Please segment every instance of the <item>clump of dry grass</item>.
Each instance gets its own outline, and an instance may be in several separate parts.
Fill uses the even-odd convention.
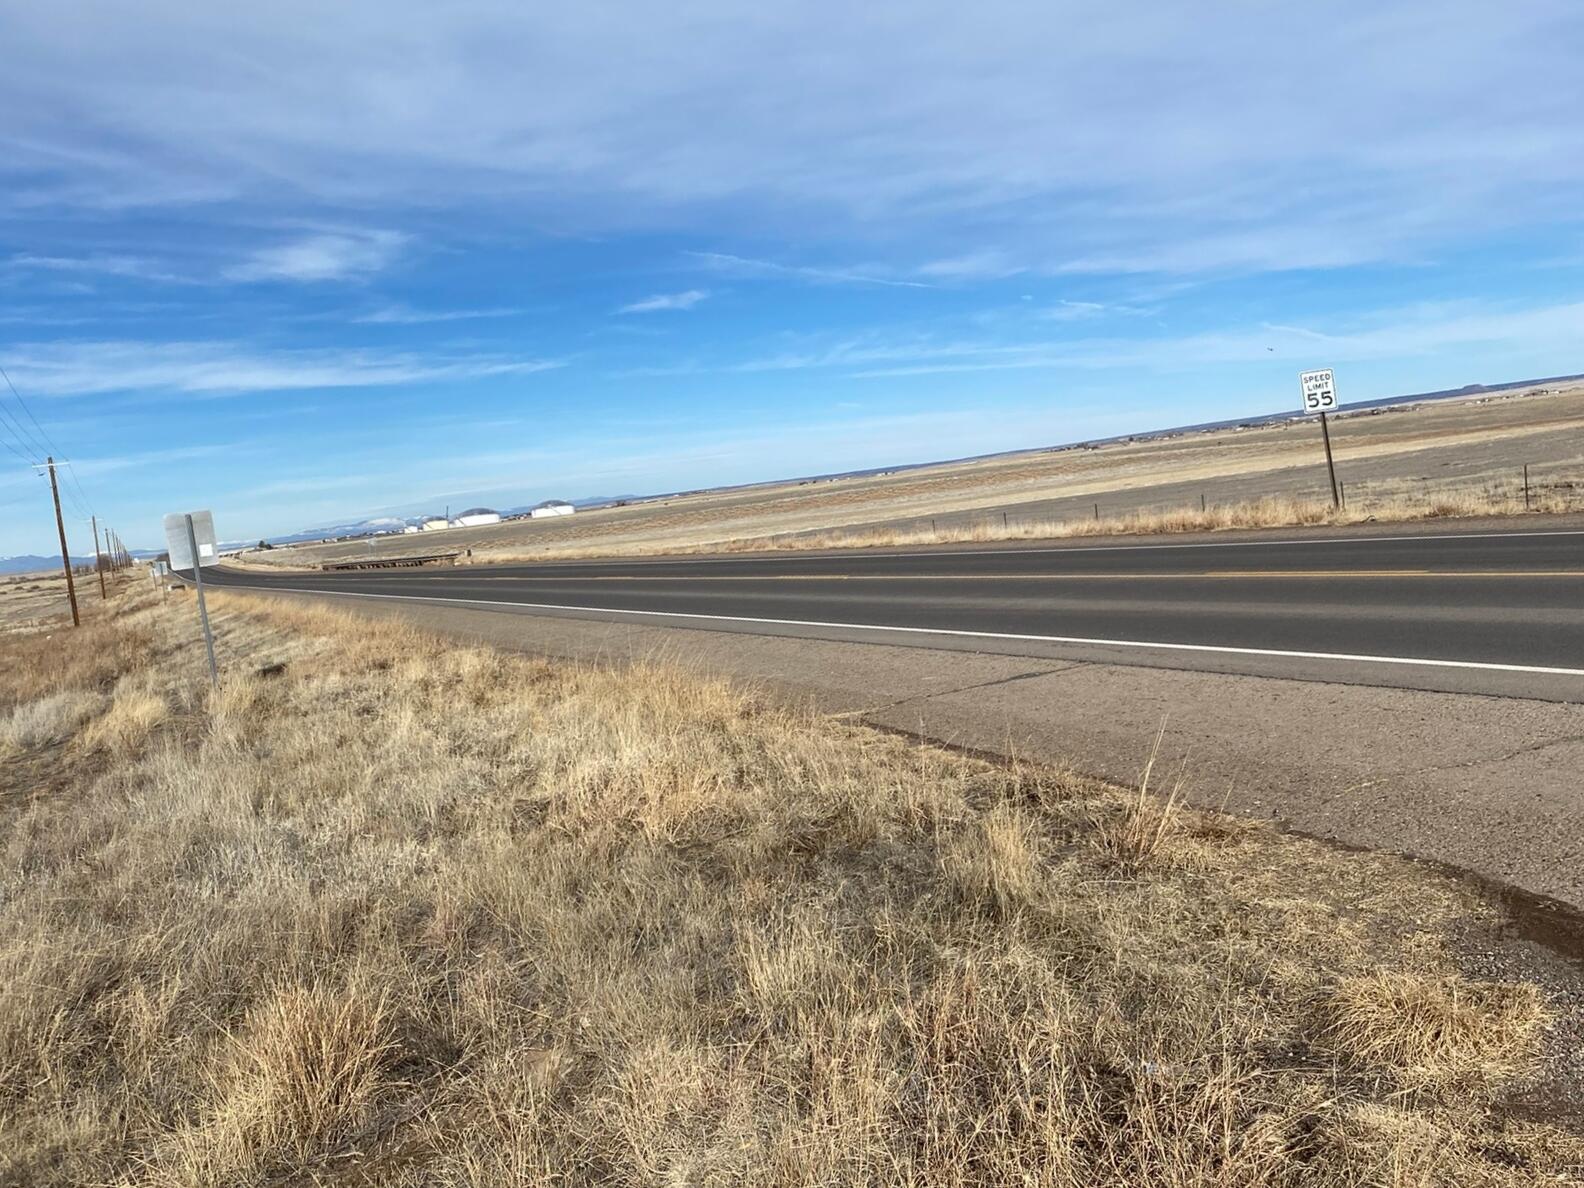
[[[1022,810],[1009,804],[998,804],[972,826],[949,839],[940,852],[944,873],[969,903],[983,905],[1003,916],[1036,904],[1043,889],[1042,864],[1037,827]]]
[[[172,1141],[170,1163],[178,1178],[214,1183],[262,1169],[290,1168],[343,1144],[369,1122],[377,1104],[393,1090],[388,1066],[395,1047],[392,1022],[383,997],[354,988],[287,983],[268,993],[249,1012],[216,1070],[208,1115],[197,1126],[177,1132]]]
[[[1429,1052],[1391,1035],[1424,1033],[1420,998],[1365,990],[1404,976],[1456,987],[1443,928],[1483,910],[1453,883],[1391,858],[1344,854],[1253,827],[1229,842],[1185,810],[1057,772],[1012,770],[760,702],[738,689],[657,669],[582,669],[461,646],[403,627],[216,596],[212,606],[226,683],[212,693],[186,605],[127,606],[119,622],[67,637],[124,659],[58,658],[80,692],[128,704],[157,696],[168,715],[126,746],[45,748],[30,762],[72,764],[52,799],[9,796],[19,765],[0,767],[0,1183],[706,1184],[1171,1185],[1526,1183],[1584,1157],[1584,1144],[1555,1126],[1503,1132],[1486,1107],[1532,1060],[1538,1032],[1489,990],[1472,1019],[1463,987]],[[1405,1097],[1396,1069],[1451,1068],[1462,1058],[1483,1077],[1443,1076]],[[33,697],[61,692],[60,676],[10,678]]]
[[[1125,865],[1137,869],[1161,854],[1171,836],[1182,807],[1186,761],[1166,798],[1162,800],[1152,794],[1151,784],[1165,732],[1163,720],[1146,760],[1136,793],[1121,812],[1112,814],[1096,822],[1095,839],[1100,848]]]
[[[1347,978],[1326,993],[1327,1036],[1342,1058],[1361,1071],[1384,1075],[1410,1088],[1461,1082],[1479,1085],[1498,1085],[1510,1079],[1530,1058],[1536,1036],[1547,1020],[1547,1012],[1533,986],[1469,982],[1454,976],[1434,976],[1402,971],[1378,971]]]
[[[86,748],[112,751],[124,754],[137,750],[170,715],[170,708],[164,696],[148,688],[132,684],[125,687],[118,687],[109,700],[108,708],[82,731],[81,740]]]
[[[105,701],[103,695],[77,690],[66,690],[46,695],[14,706],[6,717],[0,719],[0,756],[13,755],[29,749],[62,742],[69,738],[86,722],[99,712]]]

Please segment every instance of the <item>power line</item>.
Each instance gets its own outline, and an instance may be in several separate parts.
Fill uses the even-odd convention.
[[[13,426],[7,431],[23,449],[0,437],[0,443],[30,466],[42,469],[47,467],[59,532],[63,564],[66,570],[68,590],[71,594],[71,562],[62,518],[55,455],[63,453],[39,421],[4,368],[0,365],[0,378],[38,435],[29,432],[15,413],[6,408],[4,401],[0,398],[0,429]],[[67,498],[74,505],[77,515],[91,524],[96,514],[70,459],[63,459],[76,490],[67,487]],[[71,597],[74,625],[78,622],[75,594]],[[37,453],[46,456],[43,463],[37,462]],[[33,457],[28,457],[32,451],[38,451]],[[97,553],[97,531],[95,545]]]
[[[43,441],[42,446],[32,433],[28,433],[14,413],[7,414],[12,422],[25,433],[25,440],[18,438],[25,446],[29,444],[40,453],[55,455],[60,455],[64,453],[38,420],[4,367],[0,365],[0,378]],[[66,467],[75,492],[68,488],[66,493],[80,518],[91,518],[96,514],[92,504],[77,475],[72,461],[67,458],[60,458]],[[5,408],[0,403],[0,411]]]
[[[19,449],[4,437],[0,435],[0,444],[5,445],[8,450],[19,458],[30,467],[41,465],[35,459]],[[11,434],[18,444],[23,444],[21,437],[12,432]],[[0,421],[0,429],[6,428],[4,421]],[[4,407],[0,405],[0,413],[5,412]]]
[[[6,429],[12,438],[27,453],[29,465],[35,465],[48,451],[39,448],[36,442],[30,439],[13,413],[9,411],[4,402],[0,400],[0,429]]]
[[[65,459],[66,465],[73,484],[83,501],[88,507],[91,515],[95,514],[91,503],[76,474],[74,463],[69,459]]]
[[[3,367],[0,365],[0,377],[43,440],[44,444],[41,448],[45,454],[62,452],[39,423],[29,407]]]
[[[10,434],[28,453],[35,463],[49,453],[48,448],[44,446],[28,431],[14,412],[8,409],[4,401],[0,398],[0,425],[9,425]]]

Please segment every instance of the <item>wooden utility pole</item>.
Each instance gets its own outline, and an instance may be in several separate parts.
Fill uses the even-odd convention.
[[[1326,413],[1321,410],[1320,417],[1334,509],[1341,509],[1341,499],[1334,464]]]
[[[102,602],[107,599],[106,585],[104,573],[106,563],[101,554],[99,533],[97,527],[96,516],[91,515],[91,522],[94,536],[96,569],[101,589]]]
[[[47,465],[50,481],[69,600],[74,627],[80,626],[80,619],[71,564],[58,491],[54,461],[52,456],[47,458]]]

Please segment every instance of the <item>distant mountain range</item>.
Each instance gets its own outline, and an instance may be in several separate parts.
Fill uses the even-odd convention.
[[[58,573],[61,566],[60,555],[37,555],[25,554],[11,557],[0,557],[0,574],[17,574],[37,572],[41,574]],[[95,563],[92,557],[73,557],[74,566],[91,566]]]
[[[268,544],[280,546],[346,537],[358,537],[381,533],[396,533],[411,525],[415,526],[432,517],[426,515],[406,517],[374,517],[354,522],[312,528],[289,534],[267,537]],[[600,507],[623,501],[636,501],[645,497],[636,495],[581,497],[568,501],[578,508]],[[496,509],[504,517],[527,515],[536,504]],[[246,547],[256,542],[221,542],[222,549]],[[443,510],[432,514],[443,514]]]

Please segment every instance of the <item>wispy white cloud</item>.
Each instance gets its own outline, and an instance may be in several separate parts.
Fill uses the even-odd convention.
[[[130,469],[164,467],[180,462],[190,462],[235,453],[245,448],[240,443],[212,443],[112,455],[92,455],[72,459],[71,465],[80,478],[96,478]]]
[[[247,487],[230,493],[233,501],[246,498],[263,499],[320,492],[353,490],[367,487],[378,481],[381,476],[361,474],[336,474],[332,475],[307,475],[272,480],[268,482]]]
[[[798,347],[735,360],[689,361],[674,365],[631,369],[623,375],[656,376],[811,371],[833,371],[860,378],[1041,369],[1161,369],[1282,359],[1298,362],[1413,358],[1452,348],[1484,346],[1496,349],[1552,348],[1584,338],[1583,302],[1523,308],[1466,303],[1426,304],[1355,314],[1325,328],[1267,323],[1180,335],[1052,337],[1012,341],[997,337],[940,337],[924,333],[877,334],[803,342]],[[1058,309],[1053,321],[1083,323],[1119,308],[1096,303],[1070,302],[1071,310]]]
[[[992,248],[928,262],[916,269],[918,275],[945,280],[989,280],[1006,278],[1028,271],[1027,265],[1013,260],[1004,252]]]
[[[134,255],[96,253],[82,256],[62,256],[27,254],[14,255],[7,262],[12,268],[38,270],[79,275],[93,274],[165,283],[190,283],[190,278],[171,269],[161,262]]]
[[[492,211],[538,226],[600,231],[639,227],[781,236],[796,227],[809,242],[890,245],[916,260],[920,243],[948,246],[939,277],[961,277],[962,260],[985,268],[988,244],[1024,261],[1095,271],[1314,266],[1412,254],[1466,235],[1568,223],[1584,173],[1584,81],[1573,67],[1584,19],[1576,0],[1407,0],[1387,6],[1191,6],[1140,14],[1087,0],[1039,9],[1005,0],[970,10],[938,0],[897,7],[815,1],[787,12],[702,0],[683,27],[662,10],[625,11],[620,30],[584,7],[445,6],[352,0],[330,18],[307,0],[287,0],[201,23],[183,5],[98,6],[87,24],[57,6],[35,5],[8,26],[11,68],[0,82],[0,106],[9,114],[6,204],[51,210],[291,200],[305,209]],[[345,275],[300,259],[255,262],[261,275]],[[1294,61],[1325,63],[1323,84],[1294,85]],[[1517,70],[1541,83],[1501,88],[1489,80]],[[248,45],[248,69],[235,69],[234,45]]]
[[[711,251],[688,251],[686,255],[712,271],[750,278],[790,278],[813,283],[871,285],[910,288],[930,288],[927,283],[881,275],[866,269],[791,265]]]
[[[273,281],[292,282],[319,282],[353,280],[381,271],[391,264],[407,239],[406,235],[386,230],[317,233],[256,250],[244,261],[224,270],[225,278],[239,282]]]
[[[1072,321],[1085,320],[1101,316],[1113,308],[1103,303],[1088,301],[1060,300],[1053,306],[1041,311],[1040,316],[1049,320],[1060,321]]]
[[[1515,309],[1498,307],[1429,305],[1373,312],[1328,329],[1274,324],[1147,339],[1092,338],[1058,342],[949,346],[897,365],[861,369],[850,374],[860,378],[889,378],[933,374],[1062,368],[1081,370],[1132,368],[1171,370],[1279,359],[1297,364],[1348,363],[1433,356],[1439,352],[1474,347],[1503,351],[1545,351],[1575,343],[1584,335],[1584,302]]]
[[[352,317],[350,321],[359,324],[413,325],[482,319],[492,319],[519,316],[525,312],[522,308],[506,307],[467,309],[417,309],[400,305],[392,305]]]
[[[44,396],[80,396],[101,393],[148,393],[220,396],[325,388],[360,388],[529,374],[565,366],[565,360],[516,358],[484,354],[457,356],[353,350],[261,350],[237,343],[110,341],[21,345],[12,349],[8,370],[20,388]]]
[[[625,314],[690,310],[708,297],[709,293],[705,290],[692,289],[687,291],[652,296],[620,307],[615,312]]]

